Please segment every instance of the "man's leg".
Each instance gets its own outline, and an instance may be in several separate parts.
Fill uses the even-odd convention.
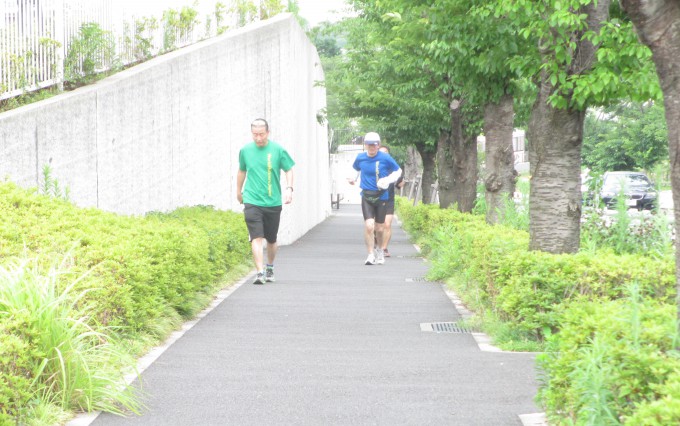
[[[376,205],[375,226],[375,233],[377,241],[377,246],[375,252],[376,252],[375,256],[376,264],[382,264],[385,262],[383,249],[384,239],[385,220],[387,212],[386,201],[382,201]]]
[[[364,238],[367,251],[368,255],[364,263],[366,265],[376,265],[376,260],[374,252],[375,244],[374,237],[375,239],[375,221],[372,217],[365,220],[364,234]]]
[[[375,235],[375,228],[376,206],[362,197],[362,212],[364,220],[364,238],[368,256],[365,262],[365,265],[375,265],[375,257],[374,250],[376,246]]]
[[[385,224],[383,223],[377,223],[376,221],[375,226],[375,232],[377,243],[377,244],[376,248],[380,249],[384,246],[385,230]]]
[[[273,265],[276,256],[277,250],[278,247],[276,242],[272,243],[267,242],[267,252],[268,264]]]
[[[276,282],[274,271],[274,260],[275,260],[278,247],[276,242],[272,243],[265,239],[266,243],[267,263],[265,269],[265,278],[267,282]]]
[[[263,248],[265,239],[261,237],[251,239],[251,248],[254,262],[257,270],[255,278],[253,282],[255,284],[264,284],[265,282],[264,267],[263,263],[264,259]]]
[[[383,250],[387,249],[389,242],[390,241],[392,232],[391,233],[391,228],[393,216],[392,214],[387,214],[385,218],[385,221],[382,234],[383,237],[381,246]]]
[[[378,223],[376,218],[375,229],[375,234],[377,242],[377,246],[375,248],[375,263],[379,265],[385,263],[383,248],[382,250],[383,239],[384,223]]]
[[[246,204],[244,208],[244,215],[250,238],[253,261],[256,267],[256,275],[254,283],[257,284],[264,284],[264,254],[263,256],[264,242],[263,215],[262,211],[259,207],[248,204]]]
[[[277,244],[277,239],[282,209],[280,206],[266,209],[264,219],[264,230],[267,252],[267,261],[265,273],[267,283],[268,282],[275,282],[274,269],[274,263],[276,256],[278,247]]]
[[[264,269],[264,257],[263,253],[264,243],[265,239],[262,237],[254,238],[251,242],[251,246],[253,258],[254,263],[258,272],[262,272]]]
[[[367,253],[373,254],[374,245],[375,222],[374,218],[370,218],[365,220],[365,225],[364,236],[366,245]]]

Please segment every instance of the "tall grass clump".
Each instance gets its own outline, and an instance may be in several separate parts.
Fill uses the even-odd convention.
[[[507,198],[504,202],[503,211],[499,211],[499,223],[514,229],[529,232],[529,200],[530,184],[527,179],[518,179],[516,187],[517,198]]]
[[[21,260],[0,268],[0,366],[3,372],[0,389],[0,424],[26,424],[29,418],[31,424],[58,424],[70,416],[69,411],[102,410],[117,413],[127,410],[138,412],[139,406],[134,390],[124,384],[124,372],[132,372],[135,362],[117,339],[115,331],[101,326],[88,313],[91,307],[84,300],[85,292],[73,292],[81,277],[69,277],[68,284],[62,287],[63,277],[69,275],[70,260],[67,256],[61,264],[53,265],[42,273],[37,261]]]
[[[619,255],[626,254],[639,254],[652,257],[661,258],[673,255],[672,228],[670,221],[666,215],[656,211],[649,215],[641,213],[635,217],[631,217],[630,211],[625,200],[625,196],[622,191],[617,198],[614,216],[607,216],[602,206],[595,206],[584,213],[581,228],[581,249],[586,251],[593,252],[599,249],[608,249]]]
[[[62,187],[57,179],[52,178],[52,171],[50,165],[44,165],[42,171],[43,177],[40,188],[40,192],[41,194],[64,200],[69,202],[70,193],[70,189],[66,186]]]
[[[498,224],[510,227],[511,228],[528,232],[529,228],[529,197],[530,183],[526,178],[521,178],[517,181],[515,194],[510,194],[504,200],[502,205],[497,210]],[[476,198],[472,213],[476,215],[485,216],[488,208],[484,194],[485,188],[483,184],[479,184],[477,189],[478,197]]]

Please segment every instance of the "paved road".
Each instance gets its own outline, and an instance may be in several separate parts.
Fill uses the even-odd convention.
[[[384,265],[366,266],[359,206],[343,205],[333,215],[295,243],[281,248],[276,264],[277,282],[260,286],[244,283],[166,350],[141,375],[146,407],[142,416],[121,417],[103,413],[91,423],[97,426],[122,425],[489,425],[522,425],[518,415],[539,412],[533,401],[537,388],[533,354],[481,352],[472,336],[466,333],[437,333],[421,331],[421,323],[458,321],[460,315],[440,284],[421,281],[428,268],[402,230],[396,227],[390,250],[393,254]]]

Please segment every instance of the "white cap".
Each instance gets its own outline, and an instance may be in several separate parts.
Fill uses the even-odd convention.
[[[375,132],[368,132],[364,137],[364,144],[380,144],[380,136]]]

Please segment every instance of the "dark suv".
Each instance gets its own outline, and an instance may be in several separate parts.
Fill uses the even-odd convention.
[[[600,195],[603,202],[608,208],[616,208],[617,200],[617,196],[623,191],[626,203],[629,208],[637,208],[638,210],[655,208],[657,204],[657,193],[653,184],[645,174],[641,172],[619,171],[614,172],[606,172],[603,176],[603,180],[602,189]]]

